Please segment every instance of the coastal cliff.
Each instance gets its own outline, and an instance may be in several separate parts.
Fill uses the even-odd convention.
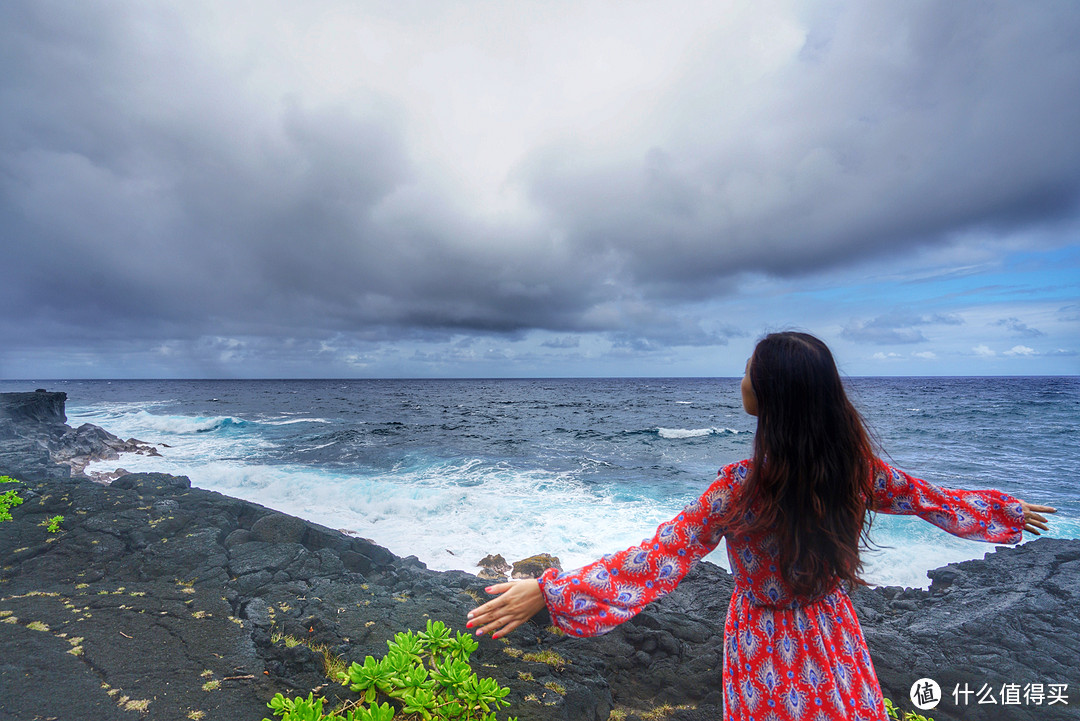
[[[85,468],[92,461],[118,459],[124,452],[159,456],[159,451],[152,445],[132,438],[125,441],[94,424],[84,424],[75,429],[66,424],[66,393],[40,390],[34,392],[14,393],[0,393],[0,469],[23,480],[77,476],[86,477]],[[123,472],[119,472],[91,479],[108,482]]]
[[[186,477],[130,473],[105,486],[74,473],[68,452],[81,430],[83,457],[117,452],[101,429],[66,427],[63,394],[4,394],[0,399],[0,473],[17,477],[24,502],[0,528],[0,719],[261,719],[270,715],[265,703],[276,693],[305,695],[314,688],[333,701],[354,696],[323,674],[323,656],[309,648],[317,645],[349,662],[386,653],[386,640],[401,630],[422,628],[430,617],[463,631],[465,615],[484,596],[485,581],[465,572],[433,572],[413,557],[398,558],[376,543],[193,486]],[[924,676],[938,681],[946,699],[928,715],[938,719],[1073,719],[1080,700],[1080,541],[1040,539],[1014,548],[996,548],[983,559],[931,571],[931,589],[869,588],[852,593],[885,695],[908,708],[911,683]],[[713,564],[701,563],[673,593],[601,639],[576,639],[552,632],[541,617],[498,642],[482,638],[473,662],[510,689],[510,714],[527,719],[603,720],[617,707],[633,716],[668,705],[665,719],[719,719],[723,623],[732,588],[731,576]],[[1069,704],[981,704],[974,694],[959,709],[953,702],[953,687],[1001,689],[1010,684],[1066,684]],[[49,533],[42,522],[63,514],[59,532]],[[530,654],[551,651],[547,663]]]

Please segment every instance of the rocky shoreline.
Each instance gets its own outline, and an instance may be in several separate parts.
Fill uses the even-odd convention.
[[[66,393],[40,390],[30,393],[0,393],[0,467],[9,469],[8,475],[23,477],[86,477],[105,484],[126,473],[122,468],[108,473],[85,474],[88,463],[99,460],[115,460],[125,453],[156,456],[161,454],[154,445],[132,438],[125,441],[98,426],[86,423],[75,430],[66,424]]]
[[[133,439],[124,442],[94,426],[66,427],[63,393],[0,394],[0,474],[18,477],[24,502],[0,528],[0,719],[261,719],[270,715],[265,703],[276,693],[304,695],[315,688],[332,702],[354,696],[324,676],[321,648],[350,662],[385,653],[387,640],[399,631],[422,628],[430,617],[459,630],[489,582],[465,572],[432,572],[414,557],[400,558],[374,543],[240,500],[192,487],[187,477],[129,473],[104,486],[81,474],[89,458],[157,449]],[[930,715],[938,720],[1076,719],[1080,693],[1080,541],[1038,539],[1014,548],[989,547],[986,558],[932,570],[930,590],[877,587],[852,594],[885,695],[907,707],[909,687],[922,676],[937,680],[946,698]],[[730,575],[713,564],[701,563],[674,592],[610,634],[597,639],[576,639],[552,632],[539,617],[501,642],[482,638],[472,664],[511,689],[509,715],[530,719],[603,720],[616,708],[631,718],[668,707],[654,718],[700,720],[721,718],[720,677],[723,623],[732,587]],[[1003,687],[1065,684],[1068,704],[1000,703]],[[950,692],[965,685],[974,692],[989,685],[999,703],[979,704],[975,692],[958,708]],[[60,532],[50,533],[41,522],[63,514]],[[546,663],[532,653],[549,651]]]

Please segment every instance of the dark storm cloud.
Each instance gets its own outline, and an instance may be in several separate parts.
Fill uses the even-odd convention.
[[[939,325],[961,325],[964,321],[958,317],[949,315],[917,316],[901,314],[889,314],[866,321],[854,320],[844,327],[840,334],[844,338],[857,342],[886,345],[920,343],[928,340],[919,327]]]
[[[565,260],[497,236],[498,231],[469,225],[431,198],[404,211],[405,220],[391,225],[372,218],[373,207],[413,178],[413,168],[400,139],[401,120],[392,100],[372,94],[360,111],[341,107],[310,108],[288,94],[266,115],[256,115],[194,58],[194,68],[152,55],[147,38],[131,37],[86,9],[71,16],[45,5],[6,10],[4,66],[19,72],[3,74],[5,107],[18,110],[2,119],[3,169],[0,222],[5,229],[5,266],[18,269],[0,291],[11,314],[24,320],[8,328],[14,341],[20,329],[37,337],[70,338],[72,328],[103,335],[189,337],[211,332],[301,336],[378,325],[511,331],[525,327],[575,327],[572,315],[588,295],[583,278]],[[488,250],[479,254],[461,240],[492,235]],[[66,98],[74,107],[58,108],[56,98]],[[171,104],[167,112],[153,106],[157,100]]]
[[[8,2],[0,8],[0,211],[4,275],[0,329],[9,343],[42,345],[115,340],[290,336],[308,344],[338,332],[390,338],[439,336],[455,330],[512,334],[539,327],[556,333],[605,332],[625,347],[720,344],[741,331],[688,318],[670,304],[726,295],[744,270],[792,276],[869,257],[952,240],[969,231],[1050,224],[1075,215],[1080,194],[1080,63],[1080,10],[1072,3],[940,3],[856,5],[825,21],[811,17],[803,50],[736,94],[725,83],[725,68],[710,66],[709,48],[671,87],[653,139],[601,156],[569,135],[531,151],[509,179],[535,205],[525,217],[493,220],[463,211],[450,182],[435,185],[410,144],[408,111],[393,92],[356,88],[348,103],[321,101],[293,88],[274,94],[255,70],[260,50],[238,60],[202,38],[199,23],[209,15],[131,4]],[[919,323],[889,324],[880,319],[845,328],[845,337],[882,343],[921,342]],[[207,348],[211,358],[242,349]]]
[[[1080,117],[1080,47],[1074,41],[1080,9],[1067,3],[930,3],[850,6],[834,26],[810,31],[815,49],[778,73],[775,82],[724,106],[719,93],[726,73],[721,66],[681,89],[673,104],[698,109],[714,96],[710,117],[685,124],[715,123],[716,131],[706,142],[680,148],[677,126],[664,147],[655,147],[622,164],[589,163],[587,149],[569,143],[536,153],[528,177],[534,197],[575,232],[575,240],[590,248],[607,250],[637,283],[660,284],[670,294],[695,294],[742,268],[790,276],[872,255],[891,254],[949,240],[969,231],[1008,231],[1029,224],[1048,224],[1076,216],[1080,191]]]

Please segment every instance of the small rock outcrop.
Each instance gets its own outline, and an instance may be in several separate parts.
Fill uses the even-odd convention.
[[[479,561],[477,565],[480,569],[476,574],[479,578],[499,582],[503,582],[507,580],[507,575],[511,572],[512,567],[501,554],[489,554]]]
[[[552,568],[559,570],[563,570],[559,559],[551,554],[541,553],[516,562],[512,565],[511,578],[516,579],[540,578],[547,569]]]

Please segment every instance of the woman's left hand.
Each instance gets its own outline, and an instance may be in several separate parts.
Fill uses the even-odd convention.
[[[504,636],[528,620],[546,606],[538,583],[534,578],[493,585],[484,590],[499,596],[468,613],[467,628],[480,627],[474,634],[478,635],[490,634],[493,639]]]
[[[1035,535],[1041,535],[1039,529],[1045,531],[1049,530],[1047,525],[1048,519],[1040,514],[1045,513],[1056,513],[1056,509],[1049,506],[1035,505],[1029,504],[1021,499],[1020,501],[1024,514],[1025,525],[1023,529]]]

